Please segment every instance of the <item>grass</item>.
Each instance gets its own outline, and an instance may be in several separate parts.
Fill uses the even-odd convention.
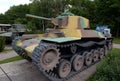
[[[114,38],[113,43],[118,44],[120,44],[120,38]]]
[[[13,51],[13,49],[12,49],[5,49],[1,52],[0,53],[8,54],[6,53],[9,52]]]
[[[23,58],[19,56],[14,56],[16,57],[13,57],[0,61],[0,65],[1,64],[12,62],[20,60],[24,59]]]
[[[0,53],[6,52],[13,51],[13,49],[5,49]]]
[[[120,49],[116,49],[114,48],[100,63],[97,67],[97,69],[96,73],[91,76],[87,81],[120,81],[119,79],[120,77],[120,56],[119,52],[120,54]]]

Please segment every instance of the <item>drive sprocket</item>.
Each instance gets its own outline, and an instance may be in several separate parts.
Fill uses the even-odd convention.
[[[48,72],[53,70],[59,62],[60,56],[59,49],[56,49],[58,48],[54,45],[46,44],[40,44],[40,45],[36,47],[32,55],[32,57],[33,59],[31,59],[37,62],[37,66],[43,69],[43,70]],[[37,59],[34,59],[35,57]]]

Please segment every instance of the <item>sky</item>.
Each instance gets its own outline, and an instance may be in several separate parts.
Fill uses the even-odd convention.
[[[27,4],[31,2],[28,0],[0,0],[0,13],[4,13],[3,14],[12,6],[14,5]]]

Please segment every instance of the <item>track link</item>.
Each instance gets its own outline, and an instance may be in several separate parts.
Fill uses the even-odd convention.
[[[21,37],[17,37],[13,40],[12,44],[12,47],[17,54],[23,58],[29,60],[27,61],[31,61],[31,59],[28,55],[27,57],[27,54],[25,50],[18,46],[17,45],[18,42],[21,41]]]

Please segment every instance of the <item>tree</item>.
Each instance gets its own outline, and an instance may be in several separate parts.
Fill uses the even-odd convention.
[[[61,12],[63,12],[65,7],[67,3],[67,0],[31,0],[33,1],[31,5],[30,3],[30,13],[36,15],[44,17],[51,18],[58,16]],[[33,22],[37,28],[38,29],[42,29],[42,28],[44,25],[47,29],[48,26],[52,26],[48,23],[46,22],[48,21],[42,20],[37,21],[39,20],[37,19],[31,19],[30,23],[32,20],[32,24]]]
[[[7,20],[6,16],[4,14],[0,14],[0,23],[8,24],[6,23],[8,23]]]
[[[95,22],[95,15],[96,5],[94,1],[88,0],[70,0],[70,4],[72,7],[70,9],[71,12],[77,15],[82,16],[83,16],[89,19],[92,25],[93,26]],[[95,27],[95,26],[94,25],[94,27]]]
[[[95,0],[97,6],[96,13],[96,22],[101,22],[98,24],[105,24],[109,25],[109,26],[111,29],[114,36],[119,36],[120,35],[119,31],[120,33],[120,26],[119,28],[120,24],[120,15],[119,17],[120,11],[120,0]]]
[[[59,14],[64,11],[64,6],[63,1],[65,0],[33,0],[32,4],[31,5],[31,10],[30,10],[32,14],[33,14],[46,17],[55,17]]]
[[[20,5],[18,6],[13,6],[6,12],[5,13],[6,18],[7,16],[8,23],[14,24],[12,23],[17,22],[26,23],[27,21],[25,17],[25,14],[29,13],[29,5]]]

